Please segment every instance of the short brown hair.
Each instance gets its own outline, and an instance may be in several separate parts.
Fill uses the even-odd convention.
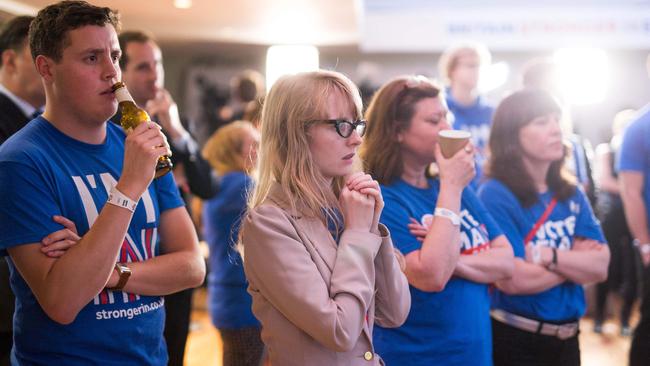
[[[27,44],[28,33],[30,25],[34,18],[31,16],[20,16],[12,19],[2,26],[0,33],[0,57],[7,50],[13,50],[17,52],[21,51]],[[0,61],[0,67],[3,65]]]
[[[368,126],[360,150],[360,156],[364,163],[365,171],[374,177],[380,184],[389,185],[402,175],[403,169],[403,164],[400,144],[397,140],[397,133],[408,129],[415,112],[415,106],[421,99],[442,97],[441,88],[431,80],[423,76],[403,76],[394,79],[382,86],[374,95],[365,114]]]
[[[107,7],[98,7],[90,4],[85,1],[62,1],[58,3],[50,5],[40,10],[30,26],[29,35],[29,40],[32,56],[34,59],[39,55],[47,56],[57,62],[61,60],[64,48],[68,46],[68,32],[81,27],[91,25],[100,26],[111,25],[119,32],[120,22],[118,12]]]
[[[444,51],[439,60],[438,66],[439,68],[440,77],[445,83],[449,83],[452,73],[458,65],[461,57],[468,55],[474,55],[478,57],[482,65],[489,64],[491,61],[491,55],[486,46],[478,43],[468,43],[464,44],[459,44],[449,48]]]
[[[244,102],[250,102],[255,100],[264,94],[264,78],[260,73],[254,70],[244,70],[231,79],[231,87],[234,95]]]
[[[147,32],[143,31],[138,31],[132,30],[122,32],[118,35],[118,39],[122,54],[119,61],[119,65],[122,70],[124,70],[128,63],[128,56],[126,52],[127,45],[132,42],[139,43],[146,43],[150,41],[155,42],[153,35]]]
[[[524,207],[530,207],[538,201],[538,194],[533,179],[524,167],[523,152],[519,138],[520,130],[536,118],[552,113],[561,113],[561,107],[551,94],[543,90],[537,89],[525,89],[514,93],[503,99],[495,111],[489,140],[490,156],[486,166],[486,175],[499,180],[508,187]],[[564,168],[565,159],[564,157],[552,163],[546,177],[546,182],[549,188],[560,201],[566,200],[575,193],[576,186],[574,178]]]

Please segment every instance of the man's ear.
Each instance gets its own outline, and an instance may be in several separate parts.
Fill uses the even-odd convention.
[[[0,65],[5,69],[10,68],[8,69],[12,70],[15,68],[15,62],[17,55],[16,51],[12,49],[7,49],[1,54],[0,59]]]
[[[49,81],[53,78],[53,70],[54,60],[46,56],[42,55],[38,55],[35,60],[35,64],[37,72],[39,73],[44,80]]]

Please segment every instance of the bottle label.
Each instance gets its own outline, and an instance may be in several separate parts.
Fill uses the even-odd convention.
[[[118,101],[118,102],[129,101],[133,101],[133,99],[130,94],[126,88],[127,87],[123,87],[118,89],[115,91],[115,96]]]

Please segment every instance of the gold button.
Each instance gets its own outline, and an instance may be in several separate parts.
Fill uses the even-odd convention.
[[[373,353],[369,351],[368,351],[364,353],[364,359],[367,361],[369,361],[373,359]]]

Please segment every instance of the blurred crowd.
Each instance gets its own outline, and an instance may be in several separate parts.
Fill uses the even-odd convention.
[[[438,60],[439,81],[419,75],[397,76],[377,87],[365,84],[361,91],[346,75],[326,69],[283,76],[265,93],[264,76],[255,69],[232,75],[227,96],[200,77],[202,113],[197,120],[187,119],[164,84],[163,54],[154,36],[143,30],[121,30],[116,11],[79,1],[63,1],[44,8],[36,15],[11,18],[0,30],[0,198],[0,293],[0,365],[149,364],[183,365],[194,289],[206,280],[209,314],[223,341],[223,365],[580,365],[580,320],[590,307],[596,333],[603,333],[610,294],[620,295],[619,335],[633,338],[629,361],[631,366],[650,364],[650,285],[650,235],[650,111],[622,109],[612,121],[611,139],[595,147],[572,127],[571,106],[557,86],[557,66],[551,59],[535,58],[525,64],[520,86],[492,105],[479,91],[481,72],[492,60],[483,44],[463,43],[447,49]],[[118,80],[125,84],[135,104],[144,109],[152,119],[126,134],[119,125],[121,113],[111,87]],[[465,130],[472,136],[449,153],[441,130]],[[157,157],[171,153],[174,173],[153,179]],[[632,324],[634,304],[641,297],[640,322]]]

